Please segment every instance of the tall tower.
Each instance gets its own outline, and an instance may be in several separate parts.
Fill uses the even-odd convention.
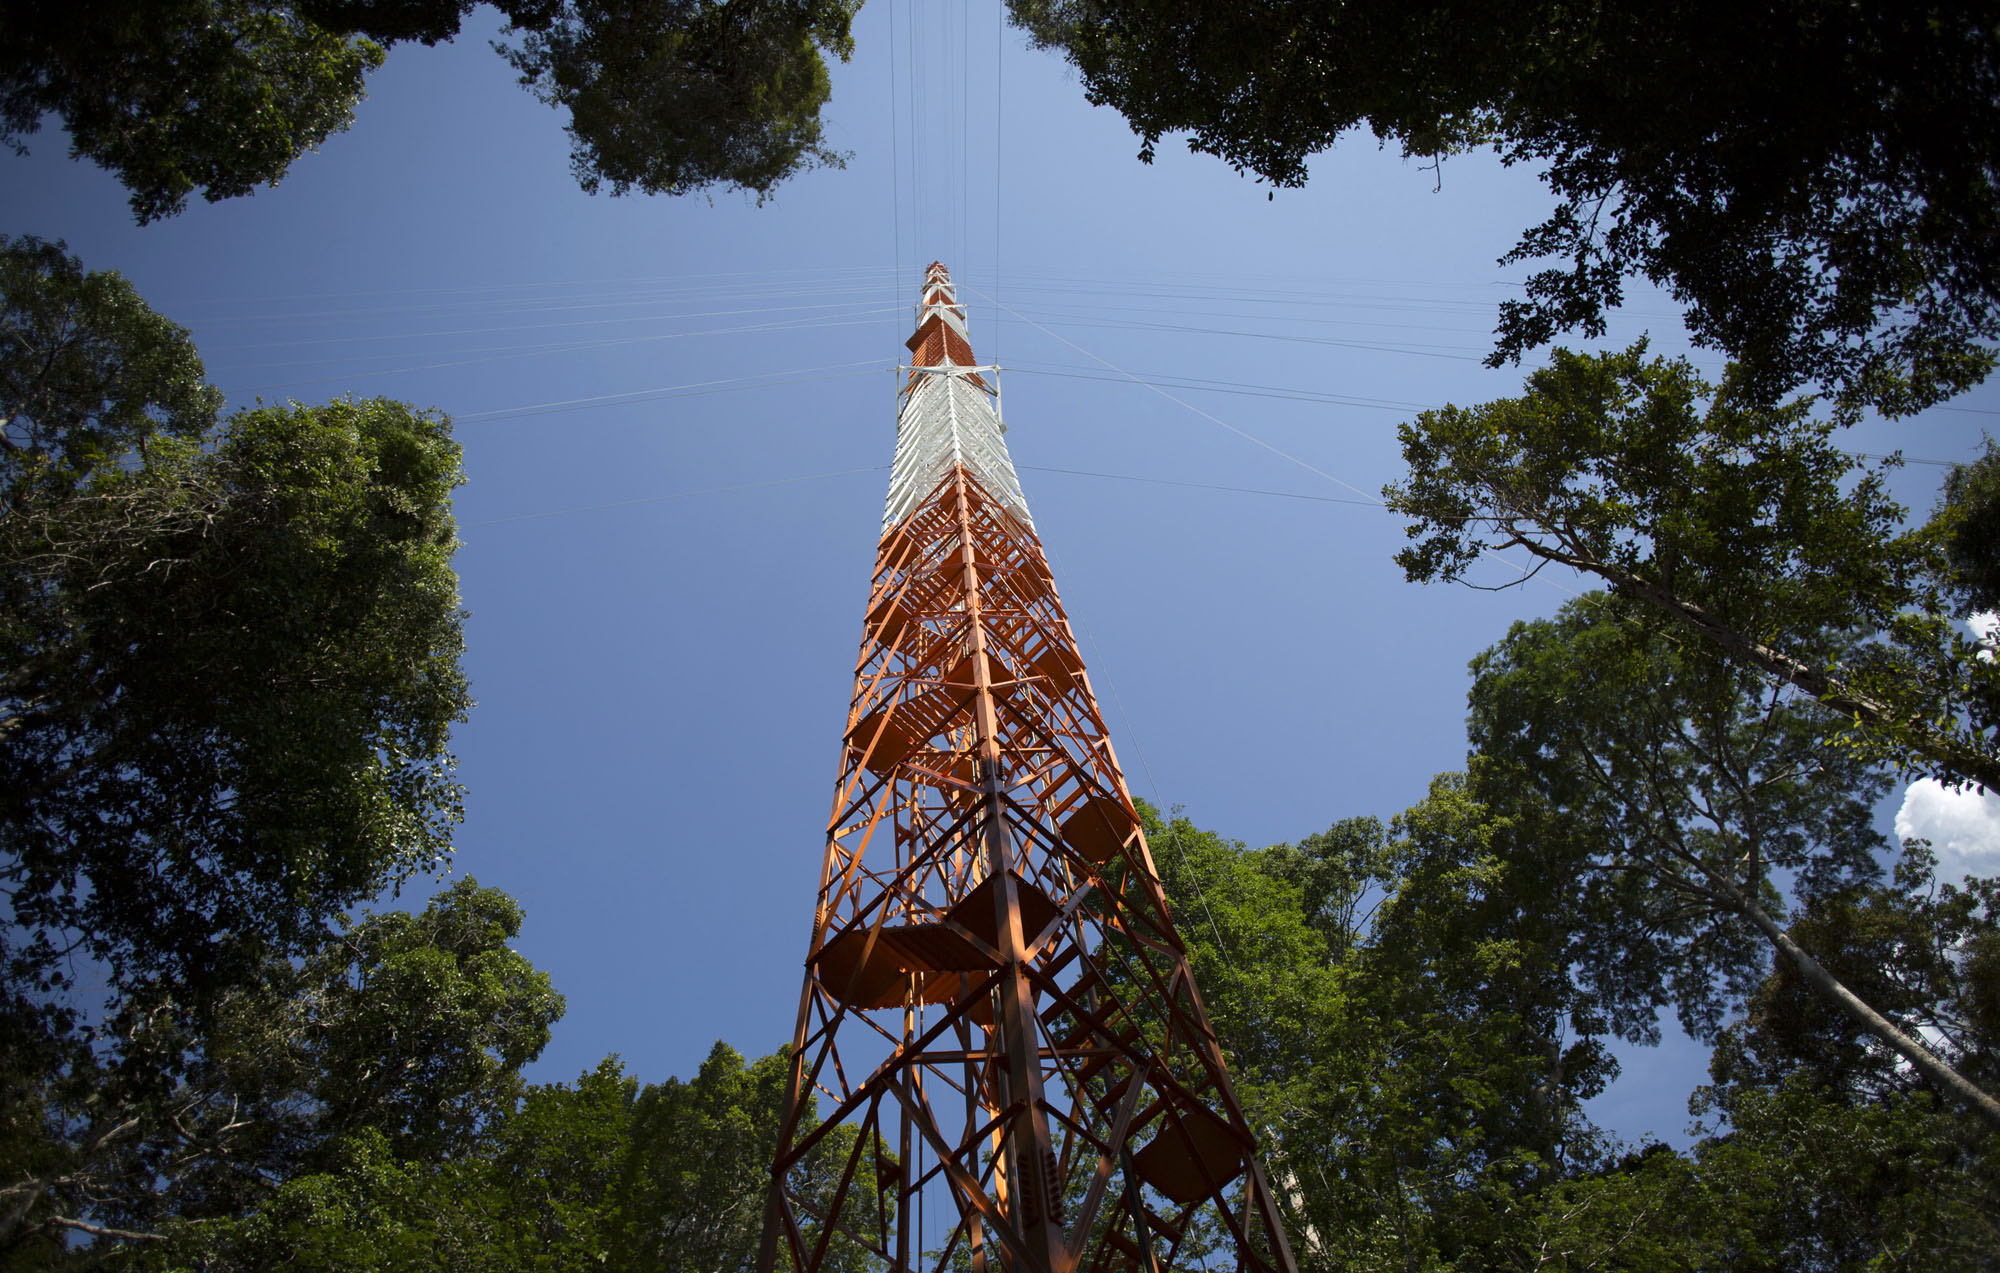
[[[934,262],[923,284],[899,410],[894,463],[825,847],[759,1270],[925,1269],[986,1273],[1159,1272],[1191,1265],[1296,1273],[1287,1241],[1019,485],[984,369],[977,365],[948,271]]]

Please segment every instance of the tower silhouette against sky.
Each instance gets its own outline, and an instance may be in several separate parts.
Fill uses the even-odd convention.
[[[758,1268],[770,1270],[943,1269],[1019,1273],[1206,1267],[1295,1273],[1295,1262],[1186,957],[1004,441],[988,368],[977,365],[948,271],[935,262],[926,272],[900,398],[895,456],[827,836]]]

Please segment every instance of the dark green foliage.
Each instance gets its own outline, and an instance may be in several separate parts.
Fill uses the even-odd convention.
[[[446,734],[470,702],[458,662],[461,638],[448,494],[460,479],[457,451],[442,422],[388,401],[258,409],[235,416],[207,451],[155,435],[135,468],[100,468],[75,496],[22,505],[0,527],[0,584],[8,601],[0,625],[0,664],[7,676],[0,735],[0,859],[11,892],[16,957],[53,977],[66,950],[101,961],[115,986],[167,978],[200,1001],[264,955],[314,946],[328,916],[444,859],[460,806]]]
[[[751,190],[761,198],[793,172],[820,165],[841,166],[842,157],[824,146],[819,112],[832,91],[822,51],[846,58],[852,47],[849,29],[856,3],[837,0],[570,0],[553,24],[527,34],[507,55],[542,100],[571,112],[572,169],[584,190],[680,195],[714,184]]]
[[[1592,1125],[1580,1106],[1615,1080],[1596,989],[1573,976],[1572,961],[1633,920],[1605,909],[1621,900],[1573,883],[1569,858],[1542,843],[1561,823],[1530,797],[1448,774],[1383,837],[1358,819],[1296,844],[1249,851],[1179,819],[1147,825],[1184,936],[1306,1269],[1441,1273],[1462,1269],[1980,1270],[1994,1268],[2000,1196],[2000,1138],[1937,1099],[1881,1049],[1853,1045],[1859,1031],[1798,992],[1793,978],[1750,951],[1751,1023],[1724,1032],[1716,1063],[1732,1080],[1702,1093],[1701,1109],[1718,1117],[1691,1151],[1622,1148]],[[1987,992],[1968,951],[1995,934],[1993,904],[1928,886],[1920,852],[1892,879],[1816,895],[1793,928],[1841,972],[1864,969],[1887,949],[1861,925],[1818,923],[1836,899],[1903,913],[1891,926],[1912,940],[1886,971],[1900,992],[1857,978],[1907,1021],[1942,1023],[1972,1039],[1962,1006]],[[1334,892],[1364,898],[1343,940],[1322,940],[1325,912],[1290,882],[1305,875],[1367,882]],[[1782,1001],[1841,1045],[1795,1047],[1772,1013]],[[1975,1074],[1993,1035],[1955,1056]],[[1853,1082],[1858,1055],[1871,1080]]]
[[[300,0],[293,6],[302,17],[325,30],[342,35],[360,35],[384,45],[413,40],[431,46],[457,37],[463,20],[482,0]],[[485,0],[505,15],[511,27],[527,30],[545,30],[562,9],[562,0]]]
[[[450,504],[460,458],[443,421],[388,401],[257,408],[213,424],[217,400],[181,330],[150,312],[116,276],[87,275],[57,247],[0,244],[7,434],[0,456],[0,882],[8,905],[0,941],[0,1268],[581,1269],[744,1266],[756,1243],[787,1068],[780,1056],[749,1066],[720,1044],[695,1081],[639,1091],[609,1062],[574,1087],[524,1088],[520,1069],[540,1053],[563,1006],[547,979],[510,948],[523,919],[512,899],[465,879],[417,913],[394,911],[349,922],[346,908],[445,859],[459,802],[446,735],[465,710]],[[857,1152],[893,1176],[894,1159],[836,1128],[801,1168],[804,1196],[827,1189]],[[863,1267],[859,1249],[835,1239],[842,1266]]]
[[[633,1107],[629,1149],[623,1162],[612,1210],[618,1233],[609,1262],[614,1269],[666,1273],[750,1273],[755,1269],[790,1064],[782,1051],[747,1064],[737,1052],[718,1041],[692,1080],[671,1079],[642,1091]],[[895,1183],[895,1159],[880,1143],[862,1144],[854,1127],[834,1127],[800,1168],[792,1184],[798,1196],[831,1198],[852,1153],[862,1154],[856,1184],[890,1191]],[[829,1268],[860,1273],[876,1266],[860,1247],[836,1235],[829,1248]],[[801,1136],[819,1124],[815,1112],[804,1114]],[[807,1242],[817,1241],[818,1227],[808,1226]],[[893,1217],[894,1198],[879,1200]]]
[[[1335,993],[1327,958],[1327,941],[1305,916],[1297,886],[1243,857],[1241,848],[1178,817],[1163,825],[1149,808],[1142,806],[1154,855],[1198,985],[1206,989],[1228,988],[1211,1003],[1211,1022],[1232,1056],[1275,1090],[1259,1094],[1262,1100],[1280,1099],[1284,1085],[1307,1077],[1324,1041],[1315,1038],[1317,1009]],[[1353,866],[1352,861],[1334,858],[1332,869]]]
[[[634,1107],[630,1151],[620,1179],[619,1267],[704,1273],[708,1270],[747,1270],[754,1267],[789,1066],[783,1054],[770,1055],[747,1067],[737,1052],[718,1042],[697,1074],[687,1083],[675,1078],[645,1090]]]
[[[1993,1086],[2000,909],[1991,884],[1936,886],[1922,845],[1909,846],[1892,877],[1879,869],[1889,849],[1871,823],[1886,775],[1857,752],[1820,746],[1820,708],[1648,623],[1634,603],[1593,594],[1546,621],[1520,625],[1473,664],[1470,773],[1444,776],[1388,829],[1354,818],[1296,844],[1250,852],[1181,821],[1147,823],[1176,917],[1308,1269],[1992,1269],[2000,1188],[2000,1138],[1947,1086],[1828,995],[1787,952],[1801,947],[1905,1036],[1922,1032],[1959,1080]],[[1690,1153],[1622,1147],[1591,1124],[1582,1106],[1617,1080],[1607,1036],[1654,1041],[1657,1009],[1670,1004],[1715,1047],[1717,1086],[1702,1091],[1699,1110],[1717,1116]],[[1820,634],[1828,654],[1842,649],[1838,629]]]
[[[519,1068],[540,1053],[563,1006],[547,979],[507,946],[520,930],[521,910],[506,896],[465,879],[416,914],[392,912],[363,919],[294,963],[275,959],[242,976],[212,1004],[195,1004],[169,981],[131,987],[101,1022],[49,1041],[62,1063],[29,1070],[25,1052],[6,1055],[16,1146],[10,1145],[10,1212],[0,1223],[0,1261],[58,1248],[96,1227],[168,1235],[198,1248],[229,1228],[232,1218],[267,1204],[273,1184],[315,1176],[363,1156],[433,1158],[472,1151],[493,1119],[511,1110],[521,1090]]]
[[[1707,1213],[1710,1258],[1737,1269],[1994,1269],[2000,1261],[2000,1138],[1926,1088],[1926,1080],[1802,983],[1795,970],[1779,963],[1751,999],[1746,1016],[1723,1033],[1710,1063],[1716,1085],[1697,1090],[1692,1106],[1718,1118],[1718,1132],[1697,1148],[1699,1214]],[[1923,1026],[1932,1046],[1988,1092],[2000,1086],[2000,929],[2000,894],[1993,881],[1973,881],[1968,890],[1936,883],[1924,845],[1911,843],[1891,879],[1807,898],[1789,930],[1794,939],[1822,953],[1825,965],[1867,1000],[1909,1026]]]
[[[1689,1031],[1707,1038],[1761,978],[1769,949],[1752,912],[1783,913],[1773,873],[1789,874],[1801,895],[1811,897],[1873,880],[1885,842],[1872,825],[1872,805],[1887,789],[1887,777],[1849,752],[1823,750],[1818,706],[1643,627],[1630,604],[1596,593],[1566,605],[1555,620],[1514,624],[1506,640],[1475,659],[1470,721],[1476,788],[1505,809],[1542,824],[1523,849],[1550,856],[1549,871],[1570,878],[1575,903],[1592,924],[1591,940],[1574,952],[1578,975],[1616,1030],[1632,1038],[1650,1037],[1654,1006],[1673,1001]]]
[[[1539,810],[1549,827],[1532,850],[1563,858],[1591,932],[1573,958],[1577,979],[1597,997],[1596,1007],[1629,1039],[1649,1035],[1653,1006],[1672,1001],[1689,1033],[1709,1041],[1763,978],[1762,958],[1768,946],[1780,970],[1849,1018],[1848,1032],[1891,1050],[1941,1095],[1966,1105],[2000,1129],[2000,1099],[1951,1063],[1958,1046],[1920,1043],[1920,1026],[1943,1024],[1909,1011],[1946,993],[1941,980],[1960,956],[1939,948],[1927,970],[1914,961],[1916,986],[1882,975],[1859,953],[1860,986],[1847,984],[1801,938],[1827,939],[1828,949],[1866,948],[1865,931],[1784,930],[1784,884],[1800,905],[1832,917],[1876,886],[1887,845],[1873,826],[1872,807],[1888,789],[1887,775],[1852,750],[1820,747],[1819,705],[1698,648],[1683,649],[1644,627],[1631,604],[1593,593],[1565,607],[1556,620],[1514,625],[1508,640],[1474,660],[1471,729],[1478,785],[1502,811]],[[1968,940],[1977,926],[1972,909],[1947,907],[1914,929],[1868,937],[1892,945],[1931,930]],[[1920,886],[1907,865],[1892,900]],[[1838,655],[1838,633],[1827,633],[1827,656]]]
[[[1899,543],[1883,561],[1883,544],[1897,532],[1904,511],[1887,497],[1882,480],[1834,444],[1835,423],[1812,418],[1809,401],[1766,410],[1745,399],[1732,376],[1718,391],[1681,359],[1648,358],[1644,341],[1622,351],[1590,356],[1555,350],[1549,365],[1529,375],[1521,397],[1428,411],[1398,429],[1410,477],[1389,489],[1391,507],[1411,518],[1411,545],[1395,558],[1414,582],[1463,579],[1488,549],[1544,546],[1559,564],[1597,563],[1680,587],[1699,582],[1703,601],[1769,606],[1773,578],[1797,576],[1807,582],[1780,595],[1810,609],[1794,617],[1751,612],[1745,622],[1760,628],[1814,629],[1834,619],[1877,617],[1894,610],[1900,594],[1876,595],[1883,586],[1907,588],[1919,562]]]
[[[1827,1099],[1804,1073],[1748,1096],[1731,1107],[1732,1122],[1683,1155],[1657,1145],[1600,1169],[1556,1183],[1539,1199],[1522,1238],[1537,1257],[1518,1266],[1624,1270],[1715,1269],[1760,1273],[1963,1270],[1972,1273],[1996,1268],[2000,1234],[1993,1218],[2000,1203],[2000,1141],[1970,1133],[1967,1121],[1937,1110],[1926,1097],[1901,1095],[1858,1107]]]
[[[203,365],[185,330],[152,311],[117,272],[86,272],[63,244],[0,236],[0,473],[0,509],[15,510],[24,498],[71,493],[88,475],[134,451],[157,433],[184,438],[201,437],[214,425],[223,395],[205,382]]]
[[[512,898],[467,879],[441,895],[420,914],[392,911],[376,916],[305,962],[303,976],[314,985],[329,1023],[313,1030],[312,1070],[318,1077],[317,1103],[322,1124],[341,1129],[372,1128],[402,1157],[436,1157],[468,1152],[485,1120],[512,1107],[521,1089],[519,1070],[541,1053],[564,1003],[547,978],[507,945],[520,934],[524,914]]]
[[[2000,610],[2000,450],[1989,437],[1981,457],[1971,463],[1955,466],[1949,474],[1934,521],[1941,526],[1944,552],[1951,572],[1950,580],[1962,618],[1977,612]]]
[[[358,1124],[274,1190],[213,1223],[169,1225],[157,1268],[199,1267],[217,1273],[275,1268],[332,1273],[398,1273],[452,1268],[463,1273],[597,1273],[748,1273],[754,1266],[788,1066],[782,1053],[750,1062],[719,1042],[693,1078],[641,1088],[612,1057],[574,1083],[532,1087],[484,1117],[475,1136],[452,1146],[400,1144],[378,1124]],[[803,1186],[829,1192],[856,1141],[852,1128],[837,1128],[807,1165]],[[836,1240],[833,1267],[859,1272],[870,1266],[858,1249]]]
[[[1009,0],[1016,21],[1079,68],[1090,100],[1118,108],[1144,140],[1143,158],[1169,133],[1188,132],[1191,146],[1281,186],[1303,183],[1308,159],[1359,126],[1410,155],[1435,160],[1477,146],[1537,169],[1557,201],[1552,216],[1526,232],[1504,263],[1542,262],[1523,299],[1502,305],[1497,364],[1575,328],[1596,337],[1630,277],[1644,277],[1673,292],[1696,338],[1751,366],[1744,390],[1765,403],[1804,383],[1822,384],[1893,413],[1912,411],[1980,381],[1993,365],[1988,345],[2000,336],[2000,16],[1993,4],[1794,1],[1751,8],[1705,1],[1487,4],[1369,0],[1332,7],[1306,0]]]
[[[614,1197],[631,1144],[631,1115],[638,1086],[612,1058],[576,1081],[532,1087],[483,1126],[476,1142],[451,1157],[405,1157],[375,1128],[362,1126],[329,1147],[317,1169],[291,1177],[240,1216],[173,1228],[164,1250],[146,1265],[166,1269],[196,1267],[216,1273],[282,1268],[308,1273],[402,1273],[446,1269],[472,1273],[514,1273],[518,1270],[576,1271],[625,1268],[610,1258],[620,1211]]]
[[[1975,880],[1962,887],[1933,878],[1933,857],[1922,842],[1907,843],[1892,877],[1804,897],[1788,931],[1805,948],[1825,952],[1822,962],[1842,981],[1881,1011],[1924,1032],[1961,1073],[1989,1090],[2000,1089],[2000,881]],[[1922,1088],[1922,1079],[1803,982],[1795,969],[1780,963],[1750,998],[1746,1015],[1723,1032],[1711,1063],[1712,1074],[1723,1087],[1778,1086],[1792,1072],[1807,1069],[1822,1088],[1855,1105]]]
[[[1512,830],[1469,797],[1461,780],[1447,777],[1385,834],[1372,819],[1351,819],[1297,843],[1248,852],[1180,819],[1163,825],[1147,811],[1149,832],[1196,973],[1281,1198],[1289,1205],[1294,1248],[1310,1268],[1436,1268],[1493,1261],[1508,1248],[1521,1193],[1596,1153],[1597,1134],[1578,1109],[1614,1072],[1590,1027],[1569,1021],[1576,997],[1562,974],[1563,932],[1550,916],[1548,885],[1516,873],[1501,857]]]
[[[1274,845],[1262,851],[1261,868],[1268,874],[1298,890],[1303,911],[1326,942],[1332,957],[1343,957],[1372,920],[1372,908],[1380,901],[1378,889],[1389,867],[1386,832],[1378,818],[1353,817],[1335,823],[1326,831],[1308,836],[1295,844]]]
[[[1396,557],[1413,581],[1465,579],[1485,552],[1519,547],[1543,562],[1594,574],[1645,611],[1634,620],[1659,625],[1817,698],[1831,709],[1822,719],[1824,744],[1950,780],[1969,777],[2000,790],[2000,665],[1979,659],[1977,645],[1961,624],[1948,544],[1975,558],[1991,549],[1951,530],[1976,524],[1984,469],[1967,468],[1959,503],[1925,527],[1908,531],[1878,472],[1833,445],[1835,423],[1813,420],[1807,402],[1764,408],[1746,396],[1735,371],[1711,388],[1682,361],[1646,360],[1643,343],[1620,353],[1584,357],[1557,350],[1550,366],[1531,375],[1523,397],[1427,412],[1401,430],[1410,477],[1385,491],[1391,508],[1409,517],[1412,545]]]
[[[1990,1270],[2000,1265],[2000,1140],[1952,1111],[1940,1111],[1928,1097],[1903,1095],[1856,1107],[1825,1100],[1803,1073],[1770,1090],[1744,1095],[1729,1107],[1732,1129],[1697,1148],[1700,1183],[1719,1213],[1717,1266],[1753,1270]]]
[[[141,224],[180,212],[194,192],[213,202],[279,181],[293,160],[351,124],[367,74],[383,62],[383,46],[406,40],[432,44],[453,39],[477,0],[108,0],[85,4],[33,3],[13,6],[0,33],[0,141],[18,148],[52,115],[66,125],[74,157],[87,157],[118,175]],[[846,0],[490,0],[522,38],[519,48],[502,49],[542,100],[569,110],[575,175],[586,190],[681,194],[719,184],[768,194],[785,176],[841,157],[823,145],[819,113],[831,90],[822,52],[847,57],[853,4]]]
[[[257,408],[215,425],[218,402],[183,331],[150,311],[116,275],[87,275],[59,249],[26,240],[0,246],[0,381],[8,442],[0,456],[0,881],[7,907],[0,943],[0,1263],[35,1268],[71,1252],[92,1262],[122,1235],[231,1215],[257,1203],[274,1182],[313,1168],[325,1146],[365,1126],[399,1153],[455,1153],[519,1092],[518,1068],[543,1047],[561,1000],[505,943],[520,930],[519,908],[467,880],[423,911],[347,923],[347,908],[444,860],[460,805],[446,735],[466,709],[449,497],[461,474],[444,421],[386,401]]]
[[[86,4],[39,3],[10,6],[7,26],[0,38],[0,140],[16,145],[39,129],[45,115],[59,116],[68,131],[73,156],[90,158],[115,174],[131,193],[132,209],[141,223],[176,214],[196,191],[211,201],[245,194],[282,178],[294,158],[350,124],[366,74],[382,61],[378,46],[330,33],[283,6],[259,0],[120,0]]]

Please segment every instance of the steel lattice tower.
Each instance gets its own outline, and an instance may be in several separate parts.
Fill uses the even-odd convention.
[[[1236,1269],[1294,1273],[1296,1265],[1197,988],[1004,442],[985,367],[977,366],[948,271],[928,267],[900,399],[895,457],[827,837],[759,1269],[969,1269],[973,1272],[1168,1271],[1202,1254]]]

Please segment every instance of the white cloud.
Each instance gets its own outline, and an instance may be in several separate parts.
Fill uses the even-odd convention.
[[[1948,787],[1933,779],[1924,777],[1909,785],[1893,825],[1898,838],[1927,838],[1938,856],[1938,879],[1956,884],[1967,874],[1986,876],[2000,875],[2000,797],[1973,787]]]
[[[2000,613],[1989,611],[1975,614],[1966,622],[1982,646],[1987,647],[1979,652],[1978,658],[1989,661],[1994,660],[1996,647],[2000,647]]]

